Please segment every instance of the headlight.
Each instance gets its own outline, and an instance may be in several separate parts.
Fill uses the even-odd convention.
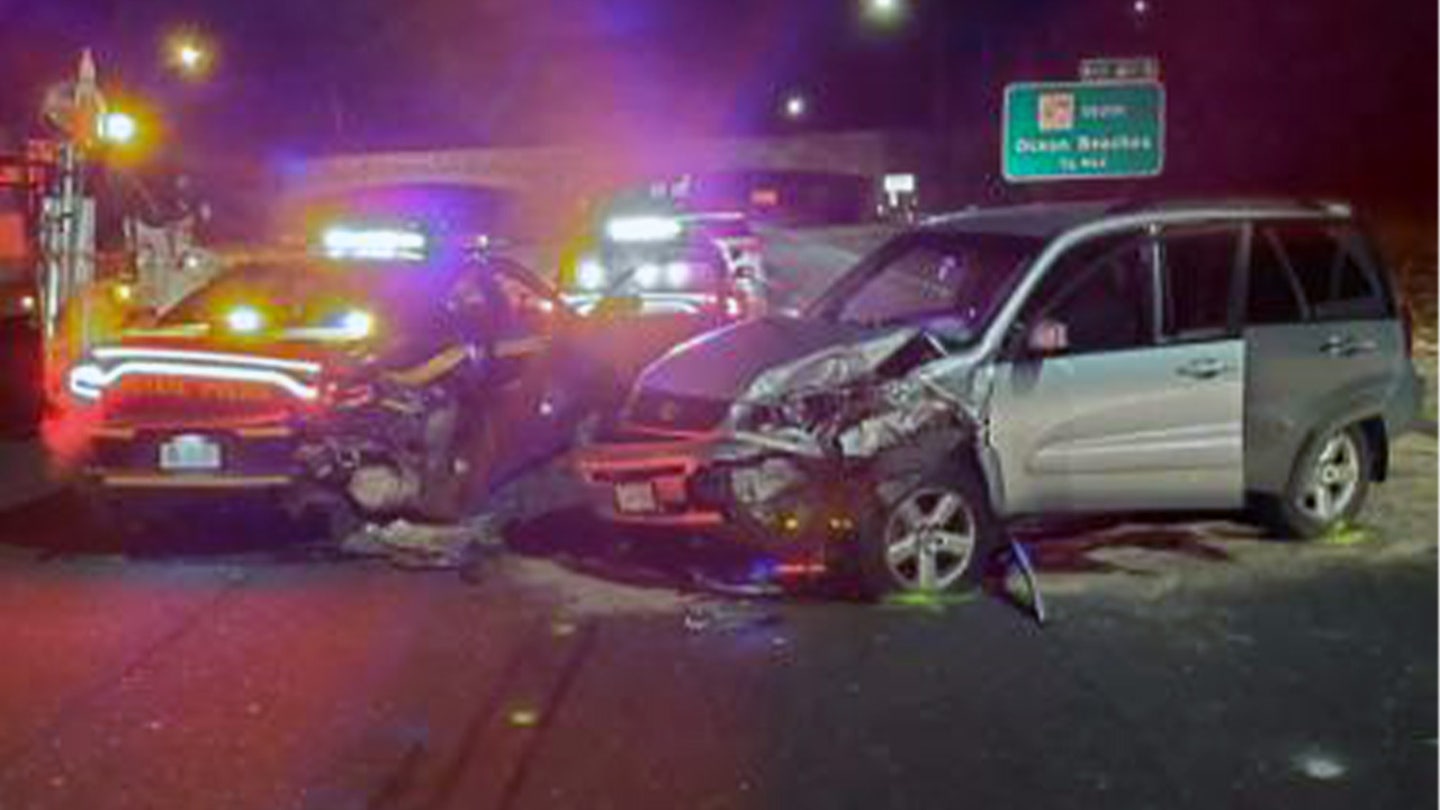
[[[593,291],[601,290],[606,284],[607,278],[606,267],[594,258],[586,258],[580,262],[577,268],[577,283],[581,289]]]
[[[678,261],[665,264],[664,273],[665,282],[668,286],[676,288],[683,288],[689,285],[691,277],[691,266],[685,262]]]
[[[662,275],[662,270],[660,265],[652,263],[644,263],[635,268],[634,277],[637,284],[642,287],[649,288],[655,287],[659,285]]]
[[[106,383],[104,371],[94,364],[86,363],[73,367],[68,374],[68,384],[70,392],[80,400],[94,401],[99,399]]]
[[[375,319],[372,314],[364,310],[355,309],[348,311],[341,316],[338,323],[339,329],[349,338],[358,340],[369,336],[373,333],[375,326]]]

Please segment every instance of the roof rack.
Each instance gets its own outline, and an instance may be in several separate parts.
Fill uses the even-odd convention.
[[[1108,212],[1114,214],[1173,211],[1192,208],[1237,207],[1262,208],[1303,209],[1322,212],[1336,216],[1352,216],[1352,207],[1346,202],[1338,200],[1321,200],[1297,197],[1212,197],[1196,196],[1192,197],[1141,197],[1128,199]]]

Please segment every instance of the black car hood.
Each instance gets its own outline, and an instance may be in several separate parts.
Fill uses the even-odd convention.
[[[673,395],[731,401],[737,399],[761,373],[827,349],[837,349],[885,337],[901,330],[894,328],[877,328],[823,320],[780,318],[765,318],[738,323],[700,336],[680,345],[648,367],[640,377],[638,388],[647,391],[658,391]]]

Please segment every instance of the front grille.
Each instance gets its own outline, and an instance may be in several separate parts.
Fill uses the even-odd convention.
[[[670,394],[662,392],[640,392],[632,402],[628,413],[629,421],[637,425],[666,430],[693,431],[706,431],[716,428],[726,416],[730,407],[729,401]]]

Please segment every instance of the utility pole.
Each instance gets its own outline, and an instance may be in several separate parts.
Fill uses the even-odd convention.
[[[90,334],[83,293],[94,277],[95,253],[93,207],[85,195],[86,151],[96,143],[106,106],[99,89],[95,61],[88,49],[82,52],[75,79],[52,88],[41,113],[64,135],[58,150],[57,169],[53,188],[43,201],[41,222],[40,307],[46,362],[49,366],[66,361],[65,355],[82,350]],[[76,330],[68,334],[60,327],[67,302],[80,301]]]

